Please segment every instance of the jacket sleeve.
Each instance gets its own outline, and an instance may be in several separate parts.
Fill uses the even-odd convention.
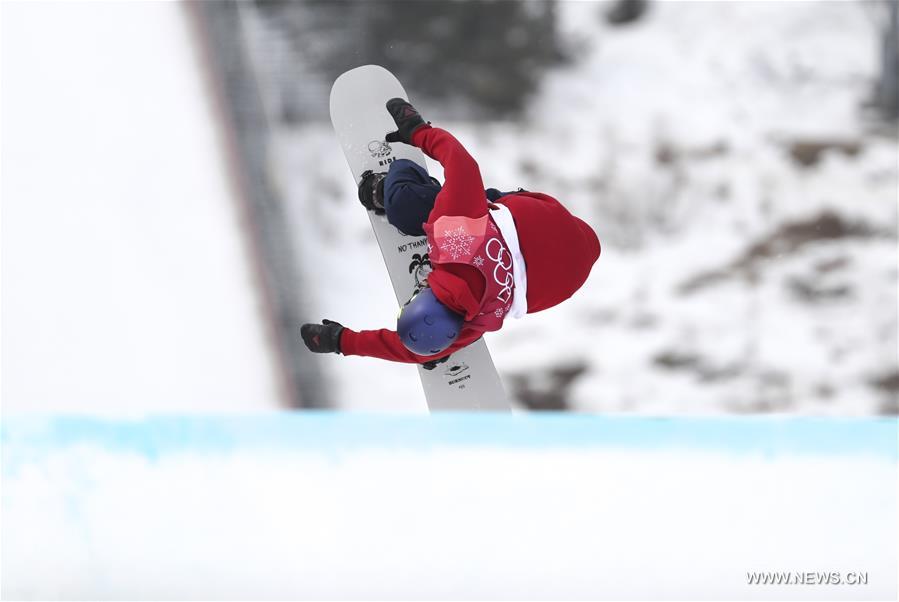
[[[429,221],[432,222],[441,216],[450,215],[479,218],[487,213],[488,207],[482,180],[478,165],[458,140],[448,132],[440,128],[432,127],[421,127],[412,135],[412,143],[420,148],[429,156],[440,163],[444,169],[444,184],[436,199]]]
[[[386,329],[362,331],[357,332],[344,327],[340,340],[341,354],[374,357],[391,361],[409,363],[423,363],[448,356],[472,343],[482,336],[483,332],[470,328],[463,328],[458,339],[448,348],[439,354],[431,356],[419,356],[409,351],[402,343],[397,332]]]

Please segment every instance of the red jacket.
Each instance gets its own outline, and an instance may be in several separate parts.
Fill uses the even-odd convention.
[[[522,255],[526,265],[527,289],[527,313],[533,313],[556,305],[568,298],[583,285],[600,254],[600,242],[591,227],[565,209],[556,199],[540,193],[520,192],[500,198],[496,203],[507,206],[514,219]],[[478,165],[460,143],[443,129],[426,126],[416,130],[411,142],[444,167],[445,183],[437,196],[428,224],[445,215],[479,218],[486,214],[488,206]],[[465,324],[458,339],[448,348],[435,356],[419,356],[407,350],[395,331],[386,329],[356,332],[345,328],[341,336],[341,351],[346,355],[370,356],[399,362],[422,363],[447,356],[479,339],[484,332]],[[482,274],[471,265],[436,265],[428,277],[428,282],[436,297],[451,309],[463,315],[477,315],[485,287]]]

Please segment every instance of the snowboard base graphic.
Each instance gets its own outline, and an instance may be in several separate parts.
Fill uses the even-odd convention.
[[[331,120],[357,186],[364,171],[386,172],[392,162],[398,159],[409,159],[426,168],[425,156],[420,149],[401,143],[384,142],[384,134],[397,128],[385,107],[386,101],[394,97],[409,98],[400,83],[387,69],[374,65],[366,65],[348,71],[337,78],[331,90],[330,101]],[[449,357],[448,361],[437,365],[433,371],[418,367],[429,410],[481,410],[510,411],[509,402],[484,340],[480,339]],[[426,237],[406,236],[388,223],[386,217],[367,212],[386,265],[397,300],[401,304],[408,300],[416,290],[424,286],[430,269]]]

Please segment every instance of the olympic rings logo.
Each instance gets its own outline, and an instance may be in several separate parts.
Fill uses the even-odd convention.
[[[494,281],[502,287],[496,298],[503,302],[507,303],[511,300],[514,283],[513,275],[511,271],[513,263],[511,253],[507,250],[500,239],[494,237],[488,241],[485,251],[489,259],[496,264],[493,271]],[[495,254],[491,251],[495,249]]]

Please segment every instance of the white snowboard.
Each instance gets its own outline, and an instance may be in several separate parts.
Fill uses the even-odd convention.
[[[388,144],[384,140],[385,133],[397,129],[385,106],[387,100],[398,97],[410,100],[400,83],[387,69],[374,65],[366,65],[345,72],[334,82],[330,97],[330,113],[332,122],[357,186],[364,170],[387,171],[390,163],[401,158],[411,160],[426,168],[425,156],[418,148],[401,143]],[[450,356],[449,360],[430,370],[418,367],[429,410],[489,410],[508,411],[510,406],[484,340],[479,340]],[[367,212],[387,267],[397,300],[401,304],[408,300],[417,287],[423,284],[429,271],[426,237],[405,236],[387,222],[386,217]]]

